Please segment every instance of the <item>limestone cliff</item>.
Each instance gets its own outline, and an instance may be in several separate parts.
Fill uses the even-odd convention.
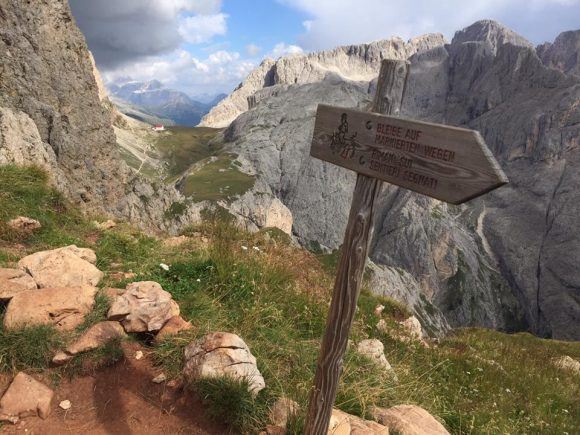
[[[276,61],[269,59],[264,60],[231,94],[217,105],[202,119],[200,126],[215,127],[226,127],[240,114],[246,111],[255,102],[252,98],[257,91],[276,85],[305,84],[320,81],[329,75],[336,75],[345,80],[356,81],[369,81],[378,74],[381,60],[386,58],[405,59],[420,51],[443,45],[445,41],[441,34],[430,34],[412,39],[406,42],[399,38],[395,38],[364,44],[338,47],[332,50],[312,53],[305,55],[297,55],[281,58]]]
[[[483,20],[457,33],[452,42],[411,56],[412,70],[403,111],[404,116],[479,129],[510,178],[511,185],[462,206],[450,206],[392,186],[386,186],[379,200],[371,258],[376,265],[373,270],[375,290],[405,300],[423,314],[440,309],[453,326],[477,325],[509,330],[529,330],[540,335],[570,339],[580,339],[580,277],[575,261],[580,256],[578,182],[580,115],[580,85],[578,77],[540,59],[532,45],[522,37],[496,23]],[[338,75],[328,75],[323,80],[308,84],[273,85],[266,95],[258,95],[254,107],[237,118],[224,134],[230,148],[251,162],[260,179],[262,191],[280,198],[294,215],[293,233],[306,246],[314,243],[331,250],[340,246],[345,228],[354,181],[354,173],[309,157],[308,153],[317,103],[366,108],[369,104],[374,83],[348,80]],[[392,273],[401,271],[401,281]]]

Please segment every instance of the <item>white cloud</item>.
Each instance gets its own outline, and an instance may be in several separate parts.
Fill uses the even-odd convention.
[[[169,55],[149,58],[137,63],[110,71],[103,74],[104,78],[107,83],[130,80],[145,81],[155,78],[162,82],[166,87],[178,89],[190,94],[228,92],[238,85],[256,65],[252,62],[242,59],[238,52],[219,51],[211,54],[206,59],[198,59],[185,50],[177,50]]]
[[[463,0],[408,0],[404,2],[396,0],[357,0],[356,5],[353,0],[277,0],[304,12],[310,17],[303,24],[305,32],[299,40],[300,45],[307,49],[321,49],[343,44],[361,43],[396,36],[407,38],[430,32],[442,32],[450,39],[454,32],[481,19],[495,19],[514,29],[535,42],[551,39],[562,30],[576,29],[580,20],[580,0],[471,0],[467,3]]]
[[[246,53],[249,55],[247,56],[254,57],[256,56],[261,52],[262,48],[254,44],[249,44],[245,46]]]
[[[302,48],[296,45],[290,45],[281,42],[275,45],[273,49],[269,54],[269,56],[275,59],[284,56],[288,56],[301,54],[304,52]]]
[[[210,41],[214,36],[227,34],[227,26],[226,21],[227,15],[222,13],[217,14],[209,15],[199,15],[187,17],[180,20],[179,29],[178,27],[179,33],[185,41],[194,44],[204,43]]]

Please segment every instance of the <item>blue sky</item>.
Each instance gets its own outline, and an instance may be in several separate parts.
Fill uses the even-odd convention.
[[[480,19],[496,19],[536,44],[554,39],[561,31],[580,28],[580,0],[440,0],[188,0],[70,0],[72,10],[105,79],[109,81],[143,80],[158,79],[169,87],[180,89],[192,95],[207,93],[229,92],[264,58],[331,48],[338,45],[361,43],[396,36],[406,39],[430,32],[441,32],[450,40],[456,31]]]

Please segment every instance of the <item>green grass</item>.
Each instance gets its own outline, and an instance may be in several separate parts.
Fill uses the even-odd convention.
[[[41,325],[39,326],[32,326],[17,330],[7,330],[0,326],[0,372],[8,372],[22,370],[28,370],[39,371],[48,367],[55,352],[62,343],[62,338],[53,327]]]
[[[233,164],[235,157],[228,154],[222,154],[214,161],[206,164],[186,177],[184,181],[180,184],[180,189],[184,195],[197,202],[208,200],[212,201],[225,200],[242,194],[249,190],[255,183],[255,177],[244,173],[239,170],[237,166]]]
[[[17,242],[49,248],[72,244],[83,245],[82,238],[91,231],[90,226],[78,211],[67,204],[62,195],[47,185],[48,176],[42,169],[35,167],[19,167],[12,165],[1,165],[0,170],[0,240],[7,242]],[[39,231],[29,234],[17,232],[8,227],[6,221],[21,215],[35,219],[41,223],[42,227]]]
[[[30,253],[71,239],[96,250],[99,269],[134,270],[140,280],[155,280],[179,302],[182,316],[193,323],[192,329],[154,346],[153,359],[171,377],[179,376],[183,366],[183,349],[193,340],[215,331],[227,331],[241,335],[256,357],[267,386],[256,398],[248,394],[244,384],[230,380],[204,380],[191,386],[202,399],[208,412],[237,432],[258,432],[267,424],[267,410],[275,398],[285,396],[298,402],[305,411],[316,367],[320,338],[324,330],[337,255],[316,256],[277,238],[270,230],[252,234],[234,228],[227,220],[208,214],[209,221],[188,231],[191,236],[198,232],[209,239],[209,245],[192,243],[177,249],[167,249],[159,242],[123,224],[109,231],[97,231],[45,183],[46,176],[36,168],[0,167],[0,222],[20,214],[38,218],[43,224],[43,230],[31,236],[13,233],[0,224],[0,263],[5,264],[18,260],[11,253],[18,242]],[[391,299],[378,297],[363,289],[351,335],[355,343],[366,338],[379,338],[385,346],[385,353],[398,378],[398,383],[349,347],[335,405],[345,411],[367,418],[370,405],[386,407],[409,403],[420,405],[443,420],[453,434],[538,433],[576,433],[580,423],[580,376],[554,367],[552,360],[565,354],[580,360],[580,344],[538,339],[528,334],[507,334],[481,329],[461,329],[428,349],[416,343],[403,343],[395,337],[401,332],[397,322],[410,314],[405,307]],[[108,305],[106,298],[98,295],[94,310],[76,331],[62,335],[45,326],[7,332],[0,327],[0,371],[45,370],[54,353],[83,330],[104,318]],[[90,372],[119,361],[123,356],[118,342],[79,357],[57,373],[73,376]],[[289,433],[301,433],[304,413],[289,422]],[[391,335],[378,332],[375,324],[382,318],[393,331]],[[373,311],[380,303],[386,307],[380,318]],[[159,268],[159,262],[169,264],[169,272]],[[464,284],[458,274],[457,288]]]
[[[215,155],[220,151],[222,144],[211,141],[214,141],[219,130],[205,127],[189,127],[176,126],[172,127],[168,127],[167,131],[159,134],[155,146],[162,156],[162,160],[169,163],[168,172],[169,179],[181,174],[193,164],[210,156]]]

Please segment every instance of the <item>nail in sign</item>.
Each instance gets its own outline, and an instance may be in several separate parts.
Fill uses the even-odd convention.
[[[506,184],[508,180],[479,133],[473,130],[411,120],[320,104],[318,108],[311,149],[312,156],[375,178],[403,187],[452,204],[460,204]]]

